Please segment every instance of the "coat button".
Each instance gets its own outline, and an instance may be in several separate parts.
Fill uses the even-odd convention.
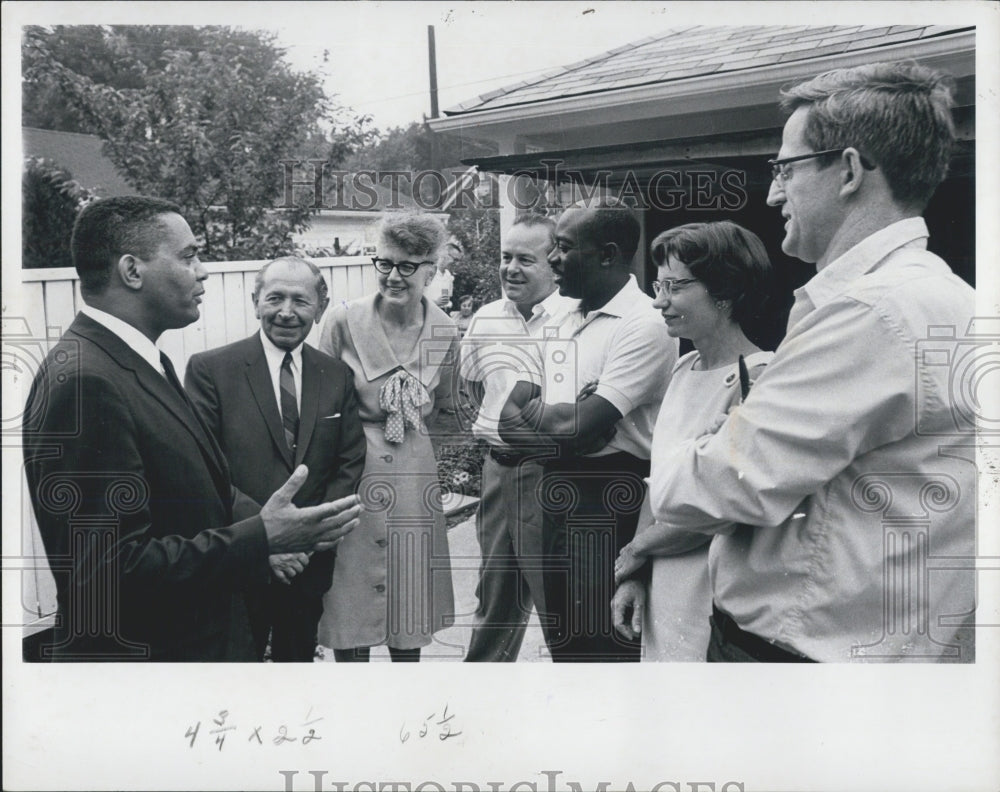
[[[387,587],[383,584],[378,584],[374,586],[375,591],[379,593],[383,593]]]

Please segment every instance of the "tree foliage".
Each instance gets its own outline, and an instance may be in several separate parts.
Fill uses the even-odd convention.
[[[414,122],[405,127],[395,127],[383,132],[374,129],[364,146],[360,147],[345,160],[344,169],[350,172],[366,169],[381,171],[403,170],[410,171],[425,170],[431,168],[431,138],[432,132],[423,124]]]
[[[494,146],[444,133],[435,133],[425,121],[395,127],[382,131],[372,129],[366,140],[345,160],[344,169],[349,171],[363,169],[372,169],[382,171],[418,171],[439,169],[449,174],[454,170],[463,170],[468,166],[462,165],[461,160],[497,153]]]
[[[72,267],[70,241],[72,228],[77,212],[91,197],[88,191],[71,178],[70,174],[44,159],[30,157],[25,160],[22,178],[22,267],[30,268]]]
[[[33,124],[98,134],[105,142],[105,152],[135,191],[176,201],[203,244],[205,260],[269,258],[292,251],[291,234],[306,227],[311,210],[303,206],[281,209],[284,170],[279,161],[324,149],[335,165],[359,143],[358,137],[325,132],[323,123],[336,125],[341,117],[326,96],[318,74],[293,71],[272,34],[221,27],[141,26],[79,26],[26,29],[22,45],[25,119]],[[353,130],[357,121],[345,124]]]
[[[472,295],[481,305],[501,297],[498,271],[500,260],[500,232],[499,209],[470,208],[452,210],[448,223],[448,229],[462,246],[464,254],[461,260],[454,262],[451,267],[455,277],[454,292],[456,306],[463,296]]]
[[[490,145],[446,134],[433,132],[426,122],[414,122],[407,126],[398,126],[383,132],[373,131],[366,142],[345,159],[342,168],[350,173],[366,170],[415,174],[422,171],[439,170],[448,184],[469,167],[460,160],[497,153]],[[453,302],[457,306],[462,296],[473,295],[481,305],[500,296],[498,272],[500,253],[499,211],[466,204],[464,208],[449,209],[448,229],[463,249],[463,258],[452,263],[451,268],[455,277]],[[400,190],[410,197],[409,188],[413,181],[411,177],[399,181]],[[429,191],[424,197],[424,207],[433,191]]]
[[[398,181],[400,191],[406,197],[412,197],[412,188],[420,172],[437,171],[444,177],[441,181],[433,179],[424,180],[421,186],[421,205],[426,206],[434,203],[442,197],[441,185],[450,183],[468,168],[461,160],[496,154],[494,146],[448,134],[434,132],[424,120],[382,131],[371,128],[359,146],[343,161],[342,169],[350,173],[362,171],[374,171],[379,174],[394,173],[407,174]],[[390,180],[384,179],[382,184],[388,184]]]

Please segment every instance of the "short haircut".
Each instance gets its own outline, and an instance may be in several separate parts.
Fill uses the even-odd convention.
[[[110,282],[112,268],[122,255],[131,254],[146,260],[154,255],[159,245],[161,236],[158,218],[166,214],[182,214],[180,207],[174,203],[160,199],[140,196],[119,196],[94,201],[82,209],[75,221],[71,239],[72,260],[79,276],[82,294],[98,294],[103,292]]]
[[[315,264],[308,260],[297,256],[286,256],[269,261],[260,268],[256,274],[252,296],[254,303],[258,299],[263,283],[266,272],[273,264],[280,263],[298,264],[306,267],[315,277],[315,288],[320,304],[328,299],[328,288],[320,270]]]
[[[790,113],[801,107],[809,107],[804,135],[806,142],[816,151],[853,147],[882,169],[894,199],[902,206],[923,210],[936,188],[945,179],[955,136],[951,110],[953,103],[950,82],[945,75],[912,62],[875,63],[830,71],[782,92],[782,108]]]
[[[598,246],[610,243],[616,244],[621,252],[623,264],[628,265],[636,253],[641,232],[639,222],[629,208],[615,199],[603,200],[595,206],[585,208],[590,213],[582,227],[586,239]]]
[[[378,230],[379,238],[404,250],[409,255],[434,259],[446,238],[444,226],[438,218],[432,215],[413,212],[397,212],[384,215]]]
[[[512,227],[520,225],[530,228],[543,227],[548,231],[549,239],[551,244],[555,245],[555,235],[556,221],[551,217],[534,212],[525,212],[517,215],[512,223]]]
[[[651,246],[652,257],[658,267],[664,264],[668,256],[672,256],[687,266],[694,277],[704,284],[710,295],[717,300],[728,300],[732,302],[732,319],[746,330],[748,323],[758,318],[771,290],[773,271],[767,252],[761,240],[752,232],[730,221],[684,224],[663,232],[656,237]]]

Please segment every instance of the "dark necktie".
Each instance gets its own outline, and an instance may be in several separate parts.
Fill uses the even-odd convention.
[[[290,353],[286,352],[281,365],[279,380],[280,400],[283,426],[286,442],[290,450],[294,453],[296,446],[299,422],[295,384],[292,369],[292,358]]]
[[[187,402],[187,398],[182,386],[178,379],[174,368],[168,356],[161,351],[160,354],[160,361],[167,380],[179,393],[184,401]]]

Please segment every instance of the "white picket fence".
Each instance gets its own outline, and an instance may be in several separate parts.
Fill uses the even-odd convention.
[[[14,358],[19,360],[21,399],[26,399],[30,382],[31,359],[47,352],[71,323],[83,303],[76,271],[70,267],[44,270],[22,270],[18,289],[5,289],[4,334]],[[190,355],[248,337],[258,326],[251,299],[255,275],[264,261],[205,263],[211,277],[206,281],[200,319],[186,328],[165,332],[157,344],[171,359],[179,372],[183,372]],[[19,559],[11,547],[11,567],[21,569],[21,613],[16,615],[5,607],[5,623],[22,621],[30,632],[45,626],[56,609],[55,587],[33,515],[23,474],[20,483],[20,505],[13,499],[4,499],[5,523],[8,510],[12,517],[20,510],[21,538]],[[331,304],[352,299],[374,291],[377,287],[376,274],[368,257],[338,257],[313,260],[324,276],[330,291]],[[14,465],[21,451],[12,446],[4,449],[6,467],[8,450]],[[306,342],[316,344],[320,328],[315,327]],[[30,355],[18,354],[10,342],[20,344]],[[9,349],[5,349],[5,368]]]
[[[183,329],[166,331],[157,344],[170,358],[179,372],[183,372],[189,357],[195,353],[218,347],[250,335],[259,325],[254,313],[251,298],[255,275],[265,261],[211,262],[204,265],[210,274],[205,286],[200,319]],[[22,293],[17,306],[8,309],[4,318],[21,317],[32,337],[42,339],[50,346],[69,325],[83,304],[76,272],[71,268],[21,270]],[[368,257],[339,257],[312,259],[325,278],[330,291],[331,305],[373,292],[377,287],[375,271]],[[307,341],[315,345],[319,328],[314,328]]]

